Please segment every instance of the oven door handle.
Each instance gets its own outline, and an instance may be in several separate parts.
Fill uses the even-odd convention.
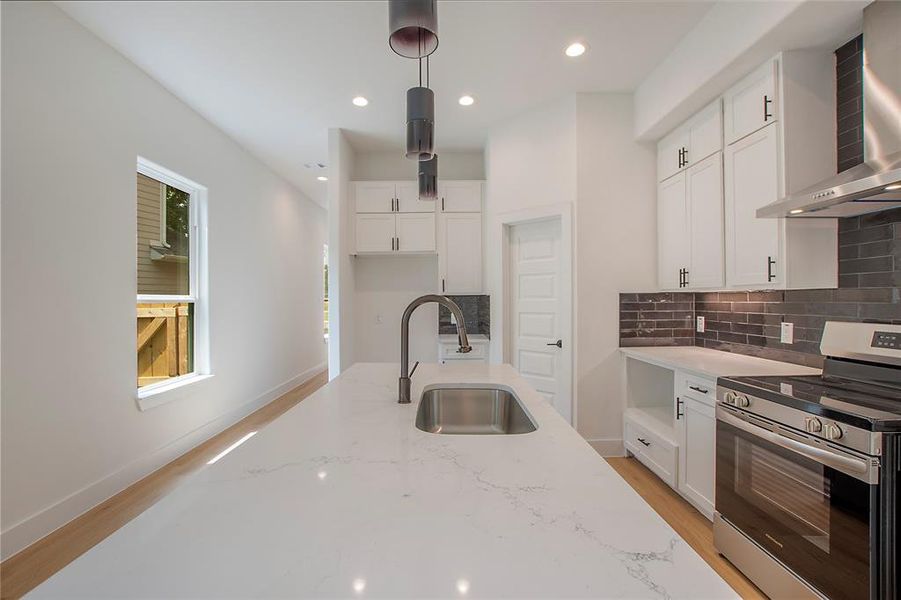
[[[722,407],[717,407],[716,415],[717,419],[748,433],[821,464],[835,469],[868,483],[878,483],[878,466],[866,460],[815,447],[782,435],[770,430],[745,420]]]

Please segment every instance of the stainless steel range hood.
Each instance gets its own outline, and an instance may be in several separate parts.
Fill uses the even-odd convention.
[[[901,59],[901,2],[890,0],[877,0],[864,9],[863,20],[864,63],[863,67],[864,107],[864,150],[865,162],[804,190],[790,195],[757,211],[757,217],[845,217],[901,207]]]

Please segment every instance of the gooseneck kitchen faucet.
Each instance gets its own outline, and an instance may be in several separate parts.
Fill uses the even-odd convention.
[[[452,312],[455,318],[459,345],[458,353],[468,353],[472,349],[468,342],[463,313],[457,304],[445,296],[433,294],[428,294],[415,299],[408,306],[403,314],[401,324],[401,372],[399,380],[399,403],[406,404],[411,402],[411,382],[409,368],[409,322],[413,312],[421,305],[431,302],[444,306]]]

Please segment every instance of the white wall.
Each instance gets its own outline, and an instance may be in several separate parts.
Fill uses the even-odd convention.
[[[607,454],[621,452],[622,402],[618,347],[619,317],[618,292],[654,287],[656,263],[656,220],[655,153],[653,148],[633,141],[632,95],[622,94],[577,94],[518,117],[490,133],[486,154],[488,189],[486,210],[494,223],[505,212],[564,203],[572,205],[574,217],[574,389],[578,398],[576,419],[579,432]],[[492,360],[502,361],[503,304],[500,292],[503,280],[500,228],[492,226],[488,233],[488,286],[492,296]]]
[[[404,257],[360,256],[352,259],[354,272],[354,360],[358,362],[398,362],[400,358],[400,319],[408,303],[420,295],[439,292],[437,256]],[[355,153],[352,172],[354,180],[415,180],[416,164],[399,150],[390,152]],[[410,323],[410,361],[436,362],[438,358],[437,343],[437,305],[431,304],[418,307]],[[439,154],[439,180],[484,180],[484,156],[482,152],[457,152]]]
[[[656,149],[633,140],[633,97],[628,94],[580,94],[576,96],[577,119],[577,194],[576,245],[577,319],[576,386],[579,405],[579,432],[604,453],[614,454],[622,451],[622,415],[624,392],[619,351],[619,293],[656,288]]]
[[[353,244],[351,237],[353,233],[352,221],[353,215],[351,184],[352,173],[355,163],[355,153],[343,131],[339,129],[329,129],[329,160],[331,176],[328,183],[329,275],[329,329],[329,375],[331,380],[353,364],[355,331],[354,314],[355,291],[354,262],[350,254]]]
[[[48,2],[2,4],[2,508],[2,556],[8,556],[180,454],[324,366],[325,352],[321,330],[321,254],[326,235],[325,212],[133,65]],[[135,165],[138,154],[207,186],[209,193],[209,277],[213,378],[195,386],[183,399],[142,412],[135,403],[136,186]]]
[[[417,166],[415,162],[405,157],[401,148],[395,151],[385,152],[358,152],[355,160],[352,176],[353,180],[416,180]],[[479,152],[439,152],[439,179],[446,180],[480,180],[484,179],[485,168],[484,163],[484,153]]]

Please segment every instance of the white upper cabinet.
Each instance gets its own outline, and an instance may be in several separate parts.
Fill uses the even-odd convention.
[[[686,173],[686,190],[688,209],[688,245],[689,263],[688,270],[684,278],[685,287],[694,288],[716,288],[724,285],[723,204],[722,153],[717,151],[691,167]]]
[[[399,252],[434,252],[436,248],[436,230],[434,213],[401,213],[396,215],[396,235],[395,250]]]
[[[725,152],[725,223],[727,267],[726,274],[730,286],[773,286],[781,283],[783,272],[780,255],[782,221],[778,219],[761,219],[756,216],[757,209],[778,199],[778,161],[777,128],[766,127],[728,146]]]
[[[387,213],[394,212],[395,202],[395,182],[354,182],[354,193],[356,205],[356,212],[361,213]]]
[[[726,144],[730,144],[774,122],[779,120],[779,100],[777,96],[777,83],[778,61],[770,60],[727,91],[724,95],[724,132]]]
[[[722,115],[721,100],[717,99],[702,110],[684,124],[658,142],[657,168],[658,181],[664,180],[722,149]]]
[[[395,206],[396,212],[405,213],[434,213],[436,202],[434,199],[419,199],[418,182],[397,182],[395,185],[396,202]]]
[[[446,181],[439,183],[439,197],[440,203],[438,209],[442,212],[482,212],[482,181]]]
[[[686,195],[685,172],[658,184],[658,283],[662,289],[677,289],[684,286],[684,272],[688,265],[687,227],[688,223]]]
[[[447,213],[440,216],[439,233],[439,255],[440,289],[442,293],[459,294],[482,294],[482,254],[481,250],[482,222],[481,213]]]
[[[355,221],[355,241],[357,253],[386,252],[393,252],[395,244],[395,215],[389,214],[376,214],[357,214]]]

